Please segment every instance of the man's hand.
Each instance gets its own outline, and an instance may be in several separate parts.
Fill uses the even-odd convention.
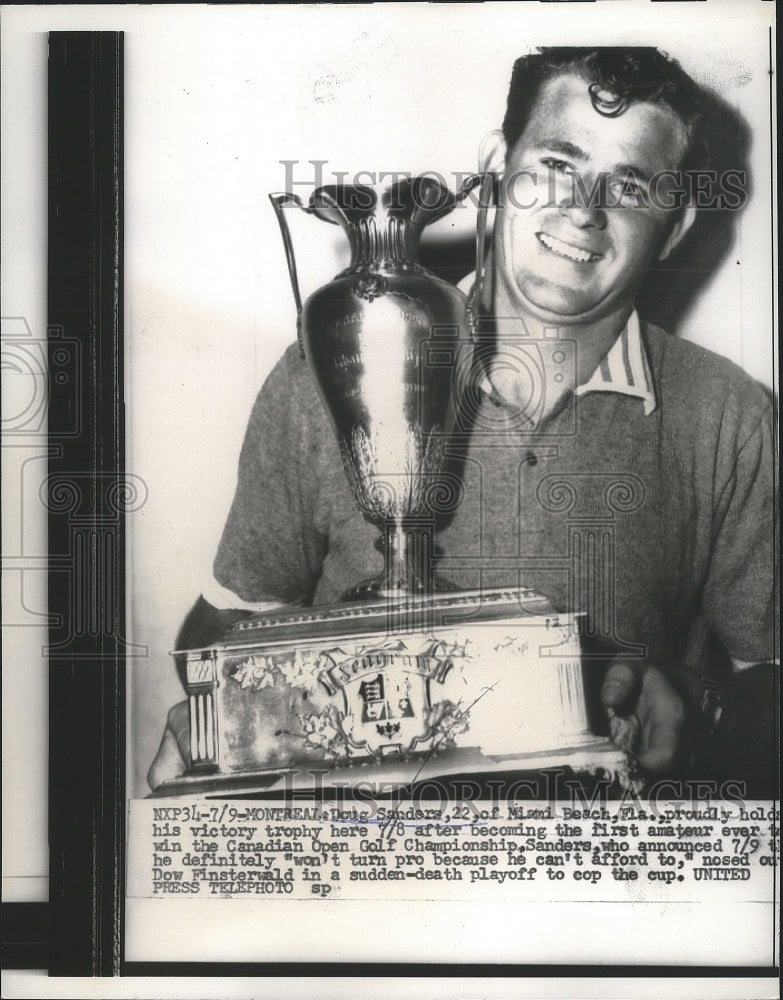
[[[188,704],[186,700],[176,704],[169,710],[166,726],[159,749],[148,773],[148,783],[152,789],[156,789],[162,782],[179,776],[184,773],[190,758],[189,746],[190,742]]]
[[[642,770],[652,774],[664,774],[673,770],[679,762],[683,746],[685,731],[685,709],[682,701],[663,673],[655,667],[619,656],[611,662],[602,685],[601,700],[609,716],[612,738],[622,749],[636,753],[638,765]]]

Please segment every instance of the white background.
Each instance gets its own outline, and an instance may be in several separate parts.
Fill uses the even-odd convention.
[[[772,4],[748,2],[665,4],[612,1],[599,4],[387,4],[353,7],[3,7],[3,316],[25,316],[35,336],[45,334],[45,34],[48,29],[125,29],[126,103],[126,286],[128,470],[147,482],[149,502],[129,519],[132,638],[150,652],[132,665],[130,788],[144,795],[144,777],[170,705],[182,695],[167,651],[210,566],[234,487],[236,460],[250,405],[267,371],[293,336],[293,307],[277,226],[265,195],[286,185],[281,159],[298,160],[305,180],[308,159],[328,160],[327,170],[438,170],[444,174],[475,169],[478,140],[501,121],[511,64],[517,55],[537,44],[656,44],[676,56],[697,80],[715,85],[752,126],[754,199],[738,220],[735,248],[676,332],[731,357],[768,385],[772,376],[768,34]],[[4,760],[12,766],[5,783],[4,875],[18,876],[5,898],[37,898],[30,879],[45,874],[45,673],[39,650],[43,638],[32,625],[4,637]],[[694,916],[670,914],[667,937],[677,941],[680,930],[718,955],[734,954],[731,913],[713,910],[709,938],[702,939]],[[319,250],[300,265],[306,290],[329,278],[339,264],[329,239],[303,228],[298,237]],[[158,916],[132,915],[141,951],[165,941]],[[5,542],[18,534],[19,505],[4,504]],[[44,530],[44,511],[25,507],[27,531]],[[4,461],[4,498],[18,496],[13,469]],[[30,573],[27,604],[46,594]],[[605,943],[608,925],[592,923],[590,932]],[[489,914],[483,932],[490,940],[498,918]],[[458,224],[473,225],[466,211]]]

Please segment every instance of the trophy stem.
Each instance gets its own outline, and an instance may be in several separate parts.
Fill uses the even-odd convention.
[[[394,518],[384,524],[379,542],[384,555],[385,565],[382,579],[381,592],[384,596],[409,597],[429,597],[432,592],[432,561],[434,525],[430,520],[418,519],[412,522]]]
[[[381,534],[375,545],[384,554],[384,569],[378,577],[363,581],[342,595],[343,601],[362,600],[386,600],[391,608],[398,608],[414,599],[417,606],[417,619],[421,617],[421,607],[434,592],[449,592],[457,589],[451,582],[433,572],[434,536],[435,522],[431,518],[390,518],[381,525]]]

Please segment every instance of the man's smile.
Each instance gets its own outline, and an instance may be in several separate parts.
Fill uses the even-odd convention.
[[[545,248],[559,256],[577,263],[587,263],[599,260],[603,255],[591,252],[575,246],[563,241],[543,232],[540,231],[535,234],[539,241]]]

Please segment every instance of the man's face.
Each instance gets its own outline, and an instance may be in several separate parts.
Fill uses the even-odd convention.
[[[649,180],[662,171],[678,169],[687,139],[682,122],[667,108],[649,103],[632,104],[617,118],[604,117],[593,108],[586,80],[570,72],[544,84],[523,133],[512,150],[506,151],[502,207],[496,228],[495,252],[499,278],[511,303],[521,304],[543,319],[583,322],[597,320],[631,304],[645,272],[655,260],[667,253],[681,226],[673,225],[673,211],[650,199]],[[657,195],[666,204],[666,185],[658,187]],[[604,177],[605,187],[595,186]]]

